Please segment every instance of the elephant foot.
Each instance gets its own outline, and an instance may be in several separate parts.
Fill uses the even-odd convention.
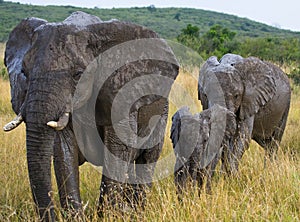
[[[61,200],[61,204],[64,202],[63,206],[62,204],[63,209],[61,212],[61,213],[65,220],[69,221],[71,219],[75,219],[75,221],[82,221],[83,217],[83,213],[82,204],[69,198],[65,198],[67,199],[64,201]]]
[[[126,199],[127,203],[129,203],[131,208],[137,210],[138,208],[143,210],[145,208],[146,204],[146,193],[148,186],[143,184],[134,184],[132,185],[128,185],[126,192]]]
[[[277,154],[279,147],[279,141],[277,141],[273,138],[270,139],[266,141],[265,153],[265,157],[269,159],[270,161],[274,162],[276,160]]]
[[[44,208],[38,208],[37,210],[40,216],[40,221],[45,222],[53,222],[57,221],[57,217],[54,211],[54,207],[52,206],[47,208],[45,209],[46,208],[42,209]]]
[[[63,215],[63,220],[66,221],[85,221],[84,217],[84,213],[83,213],[82,209],[74,209],[68,208],[70,209],[66,209],[62,211],[61,212],[62,217]]]
[[[127,210],[125,209],[129,209],[128,205],[126,201],[125,192],[126,188],[126,184],[118,182],[109,178],[104,175],[103,174],[100,189],[100,195],[99,199],[97,212],[99,217],[103,217],[104,212],[108,209],[116,210],[120,212],[125,211]]]
[[[221,171],[223,172],[229,177],[231,176],[236,177],[238,176],[239,166],[239,161],[235,158],[225,158],[223,159],[222,160]]]
[[[135,215],[136,217],[137,212],[144,209],[146,201],[145,202],[146,192],[139,191],[136,186],[132,186],[127,184],[116,184],[116,183],[112,186],[101,183],[101,188],[99,202],[97,212],[99,218],[103,218],[107,214],[112,215],[111,211],[115,215],[120,215],[124,216]],[[118,187],[121,189],[116,189]]]

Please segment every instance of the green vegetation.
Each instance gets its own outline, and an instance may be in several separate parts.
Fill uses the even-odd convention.
[[[0,44],[0,78],[5,79],[3,80],[7,80],[8,79],[8,75],[6,67],[4,65],[4,54],[5,44],[1,43]]]
[[[149,27],[160,34],[164,38],[171,39],[175,39],[182,29],[183,29],[189,24],[199,27],[199,33],[204,35],[213,25],[220,25],[229,29],[237,33],[237,37],[267,37],[271,36],[276,37],[300,37],[300,32],[296,33],[288,30],[283,30],[260,23],[252,21],[246,18],[241,18],[236,16],[198,9],[182,8],[157,8],[153,5],[141,8],[123,8],[103,9],[97,8],[91,9],[68,6],[41,6],[27,5],[2,1],[0,4],[0,41],[7,41],[9,32],[24,18],[29,17],[37,17],[45,19],[51,22],[64,20],[72,12],[80,10],[98,16],[103,20],[108,20],[115,18],[120,20],[129,21]]]
[[[205,60],[211,56],[214,55],[220,58],[227,53],[233,53],[238,54],[244,57],[254,56],[264,60],[272,62],[283,68],[296,85],[300,85],[300,38],[292,37],[288,37],[284,38],[280,37],[262,37],[252,38],[248,37],[242,38],[237,38],[236,33],[226,28],[219,25],[214,25],[205,34],[200,34],[199,27],[189,24],[188,24],[186,28],[182,29],[181,32],[177,37],[178,42],[194,50]]]
[[[63,20],[73,12],[80,10],[98,16],[103,20],[109,20],[113,18],[136,23],[143,25],[152,29],[159,33],[161,37],[168,39],[177,41],[197,52],[205,59],[212,55],[220,57],[224,54],[229,52],[239,54],[245,57],[252,56],[256,56],[262,59],[270,61],[285,69],[287,67],[286,71],[298,84],[300,77],[300,37],[300,32],[295,32],[280,29],[239,17],[231,15],[198,9],[182,8],[157,8],[153,5],[141,8],[121,8],[105,9],[95,8],[91,9],[68,6],[39,6],[0,1],[0,42],[5,42],[8,38],[9,33],[23,18],[30,17],[37,17],[45,19],[51,22]],[[0,76],[7,78],[7,74],[1,59],[0,66]]]
[[[201,39],[202,41],[199,49],[199,53],[210,55],[212,54],[217,56],[221,56],[229,52],[233,51],[233,47],[229,47],[230,45],[229,43],[232,41],[236,34],[236,33],[231,31],[227,28],[225,28],[219,25],[214,25],[216,26],[211,27],[209,31],[203,35]]]
[[[181,33],[177,37],[177,41],[182,44],[194,50],[200,54],[203,58],[207,59],[209,56],[214,55],[220,57],[227,53],[232,52],[236,49],[235,40],[233,43],[233,40],[237,33],[231,31],[227,28],[225,28],[219,25],[215,25],[210,28],[207,32],[201,35],[200,36],[199,27],[188,24],[186,28],[182,29]]]

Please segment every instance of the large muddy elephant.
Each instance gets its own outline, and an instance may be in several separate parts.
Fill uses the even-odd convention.
[[[205,179],[207,177],[206,190],[209,194],[211,191],[211,180],[215,171],[215,169],[221,157],[224,148],[229,147],[229,139],[235,134],[236,126],[235,114],[224,107],[217,104],[199,113],[192,115],[187,107],[183,107],[176,112],[173,116],[170,137],[172,141],[176,159],[174,175],[175,183],[177,188],[177,192],[180,197],[190,178],[194,186],[202,187]]]
[[[75,214],[81,211],[81,202],[79,190],[79,177],[78,166],[90,158],[92,163],[103,166],[103,174],[100,188],[99,209],[101,213],[105,198],[111,204],[121,206],[124,199],[131,203],[143,199],[146,187],[150,186],[154,168],[161,151],[168,112],[168,103],[167,96],[172,84],[172,80],[162,85],[161,81],[154,82],[142,80],[151,74],[151,79],[159,78],[173,80],[177,77],[179,68],[172,51],[164,41],[158,38],[156,33],[144,27],[135,24],[114,20],[103,22],[97,17],[81,12],[76,12],[62,22],[52,23],[36,18],[23,19],[10,34],[5,53],[5,64],[8,69],[11,87],[12,105],[17,117],[5,126],[3,130],[10,131],[24,121],[26,125],[26,144],[29,175],[33,198],[41,218],[46,221],[51,221],[55,220],[53,204],[49,195],[51,191],[51,157],[53,156],[54,168],[62,207]],[[106,148],[100,148],[99,157],[87,152],[88,157],[82,154],[87,150],[82,150],[75,134],[73,114],[75,104],[77,108],[86,107],[93,92],[94,79],[88,78],[85,84],[81,83],[81,94],[77,95],[78,101],[74,101],[73,97],[82,78],[95,67],[90,68],[91,63],[98,64],[100,69],[117,67],[105,80],[98,91],[95,104],[90,107],[94,112],[95,116],[91,118],[88,113],[82,118],[83,122],[79,127],[87,137],[90,127],[95,125],[100,138]],[[120,93],[123,86],[130,84],[132,80],[136,81],[122,97],[125,104],[132,102],[127,115],[130,128],[135,134],[142,138],[144,142],[137,147],[134,142],[126,143],[123,138],[119,138],[113,125],[113,121],[123,121],[111,118],[120,112],[124,112],[124,104],[113,104],[114,100]],[[158,141],[151,145],[147,138],[153,139],[152,135],[159,136]],[[94,144],[87,138],[83,137],[81,143],[85,145]],[[165,92],[161,94],[151,95],[151,90],[157,92],[161,89]],[[143,87],[147,87],[147,94],[143,95]],[[108,49],[115,53],[107,54]],[[125,64],[118,64],[121,59]],[[111,112],[113,106],[116,113]],[[130,101],[133,97],[137,101]],[[89,151],[92,147],[85,147]],[[100,78],[103,73],[99,72]],[[104,156],[108,153],[110,157]]]
[[[237,131],[231,141],[229,149],[224,151],[223,162],[223,166],[228,173],[236,173],[238,169],[238,164],[243,154],[248,147],[251,139],[253,139],[264,148],[268,157],[274,158],[285,129],[287,119],[290,106],[291,92],[290,84],[287,76],[277,66],[254,57],[244,58],[238,55],[232,54],[225,54],[219,62],[215,56],[210,57],[202,67],[200,71],[198,86],[198,95],[204,110],[216,104],[227,107],[231,111],[235,113],[237,124]]]

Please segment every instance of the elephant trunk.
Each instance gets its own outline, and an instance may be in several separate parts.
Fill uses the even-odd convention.
[[[34,84],[28,91],[28,95],[25,106],[26,137],[27,158],[30,183],[34,201],[36,204],[40,217],[44,221],[55,221],[55,215],[51,198],[51,193],[52,189],[51,184],[51,165],[53,153],[55,136],[56,136],[55,130],[48,126],[47,125],[48,122],[59,117],[61,111],[56,105],[55,97],[45,90],[52,87],[39,86],[38,84]]]
[[[34,200],[35,204],[36,203],[39,214],[43,221],[50,221],[54,220],[54,213],[53,204],[51,200],[51,157],[53,154],[54,134],[54,130],[48,129],[46,125],[42,128],[35,124],[31,123],[27,123],[26,130],[26,136],[27,156],[30,184]]]

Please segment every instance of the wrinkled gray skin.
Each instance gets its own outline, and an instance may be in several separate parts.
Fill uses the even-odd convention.
[[[157,34],[149,29],[134,24],[117,21],[102,22],[99,18],[80,12],[74,13],[62,23],[52,23],[36,18],[24,19],[11,33],[6,46],[5,61],[9,74],[11,87],[12,107],[18,117],[4,128],[8,132],[24,120],[26,127],[26,143],[28,166],[31,189],[41,219],[47,221],[55,221],[55,214],[50,196],[51,190],[51,157],[54,157],[54,165],[61,205],[65,209],[75,214],[80,213],[82,208],[79,190],[79,179],[78,166],[84,163],[85,159],[80,153],[74,133],[71,118],[71,99],[75,91],[76,85],[88,64],[102,52],[120,43],[135,39],[146,38],[158,38]],[[149,73],[158,73],[174,80],[178,74],[178,66],[163,61],[143,60],[128,64],[115,72],[102,89],[96,105],[96,113],[97,127],[104,143],[113,154],[120,156],[129,163],[151,163],[156,162],[159,157],[163,140],[153,148],[141,150],[128,147],[122,143],[112,129],[109,110],[114,96],[122,86],[134,78]],[[140,99],[139,106],[132,110],[137,131],[143,134],[152,115],[160,115],[163,121],[159,132],[164,133],[168,109],[168,100],[152,96]],[[99,208],[100,214],[104,203],[104,196],[106,196],[109,203],[113,205],[117,204],[117,193],[121,198],[125,198],[125,185],[111,179],[103,175],[100,189]],[[126,197],[132,197],[129,202],[138,201],[145,194],[145,188],[152,184],[137,184],[127,193]],[[141,177],[145,176],[152,177],[153,171],[153,165],[141,172],[131,172],[132,176]],[[106,164],[103,160],[103,170],[107,169]],[[171,50],[165,45],[165,50]]]
[[[176,162],[174,174],[175,183],[177,188],[177,192],[180,197],[190,178],[194,185],[202,188],[205,177],[207,176],[206,191],[211,194],[211,180],[217,164],[220,160],[223,149],[229,146],[229,140],[234,134],[236,130],[235,114],[224,107],[217,105],[214,106],[194,115],[190,114],[188,107],[183,107],[172,116],[171,137],[176,158]],[[224,128],[219,126],[223,124]]]
[[[285,129],[287,119],[290,105],[291,90],[288,78],[284,72],[279,68],[271,63],[262,61],[254,57],[244,58],[238,55],[232,54],[226,54],[221,58],[220,63],[215,56],[209,58],[203,66],[200,71],[198,87],[198,95],[202,103],[203,109],[207,109],[215,104],[223,105],[236,114],[237,128],[235,135],[231,140],[229,149],[224,150],[223,162],[223,166],[228,173],[236,173],[238,170],[238,166],[243,154],[248,147],[252,138],[265,149],[267,157],[274,158]]]

